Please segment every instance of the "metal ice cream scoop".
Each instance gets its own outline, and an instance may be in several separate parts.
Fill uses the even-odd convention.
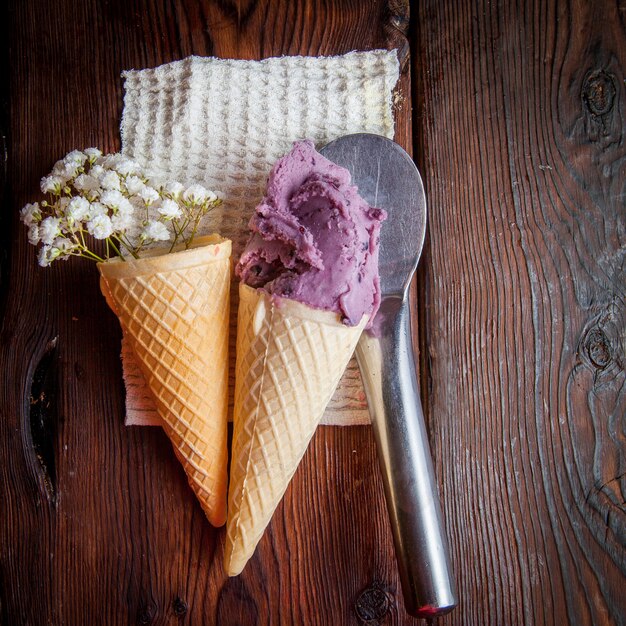
[[[411,338],[408,289],[422,250],[426,225],[426,204],[422,180],[410,156],[396,143],[381,136],[369,134],[354,134],[337,139],[319,150],[324,156],[349,170],[361,196],[372,206],[386,209],[389,218],[382,224],[379,266],[382,300],[372,328],[364,333],[356,350],[374,429],[406,609],[410,614],[421,617],[433,617],[450,611],[457,602],[427,436],[417,383]]]

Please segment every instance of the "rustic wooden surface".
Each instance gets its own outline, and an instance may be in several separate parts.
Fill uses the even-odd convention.
[[[625,263],[626,259],[626,104],[624,83],[626,64],[625,4],[621,2],[449,2],[421,2],[415,24],[414,69],[420,101],[415,126],[421,134],[419,153],[430,201],[430,244],[421,275],[424,281],[431,438],[458,577],[461,605],[447,622],[458,624],[626,624],[626,373]]]
[[[419,275],[417,306],[425,405],[461,604],[442,624],[618,624],[626,622],[626,514],[624,257],[626,179],[625,6],[618,2],[420,2],[409,19],[405,2],[158,2],[12,0],[1,17],[5,33],[2,123],[9,173],[3,180],[0,355],[5,376],[0,387],[0,624],[415,624],[403,612],[373,440],[369,427],[320,429],[255,555],[242,577],[227,580],[220,570],[224,531],[211,529],[194,499],[164,434],[155,429],[124,429],[118,325],[99,294],[95,268],[76,261],[40,271],[17,218],[18,208],[36,196],[39,177],[70,148],[92,145],[116,151],[122,100],[120,70],[152,66],[192,54],[258,58],[281,53],[326,54],[383,46],[400,47],[403,67],[397,138],[408,149],[412,138],[429,196],[429,236]]]

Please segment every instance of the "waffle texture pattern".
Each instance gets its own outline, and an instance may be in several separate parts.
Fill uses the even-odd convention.
[[[234,423],[228,507],[228,520],[225,553],[225,569],[230,576],[239,574],[253,553],[304,454],[357,343],[366,321],[352,327],[342,324],[335,313],[316,310],[296,302],[283,300],[278,305],[264,292],[241,284],[239,300]]]
[[[370,132],[392,138],[394,133],[392,94],[399,75],[396,51],[375,50],[332,57],[284,57],[252,61],[191,57],[155,68],[123,73],[125,92],[121,131],[123,152],[137,160],[156,177],[165,180],[177,179],[186,184],[199,183],[221,192],[225,203],[212,213],[203,232],[218,232],[233,241],[233,255],[237,258],[248,237],[247,222],[263,194],[268,174],[274,162],[288,151],[295,140],[310,137],[318,147],[343,135],[359,132]],[[350,367],[338,391],[339,399],[331,402],[323,423],[352,424],[370,422],[358,374]],[[123,361],[127,386],[127,423],[156,423],[145,401],[140,373],[125,354]],[[231,325],[234,329],[237,292],[234,288]],[[234,364],[231,360],[231,380]]]
[[[211,523],[218,527],[226,522],[228,378],[228,347],[230,271],[230,241],[225,241],[218,244],[167,255],[127,262],[112,262],[100,264],[102,290],[110,305],[116,313],[155,403],[162,424],[187,475],[189,481]]]

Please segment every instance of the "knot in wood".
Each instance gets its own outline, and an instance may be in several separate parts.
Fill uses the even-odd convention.
[[[401,32],[405,34],[408,32],[409,24],[409,20],[406,16],[396,14],[391,16],[390,21],[391,25],[395,28]]]
[[[359,619],[366,624],[374,624],[385,617],[389,612],[391,605],[389,595],[382,589],[376,586],[372,586],[361,593],[357,599],[355,605],[355,611]]]
[[[175,597],[173,604],[173,610],[175,614],[180,617],[184,616],[187,613],[188,607],[187,603],[180,597]]]
[[[612,360],[612,354],[610,341],[602,329],[596,327],[591,329],[588,333],[585,342],[585,346],[589,360],[594,366],[600,369],[606,368]]]
[[[156,611],[155,606],[149,605],[140,608],[137,614],[137,623],[143,626],[147,625],[152,623],[155,617]]]
[[[591,73],[585,80],[582,92],[582,98],[584,103],[587,108],[593,115],[600,116],[605,115],[610,112],[614,105],[616,93],[616,88],[614,80],[610,74],[603,70],[599,70]]]

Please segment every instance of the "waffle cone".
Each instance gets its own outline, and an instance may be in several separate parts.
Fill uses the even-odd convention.
[[[225,554],[225,569],[230,576],[238,575],[252,555],[305,452],[319,422],[352,354],[366,322],[365,317],[357,327],[343,325],[335,313],[317,310],[294,301],[283,299],[276,301],[263,292],[240,284],[238,319],[234,421]]]
[[[123,262],[119,259],[99,264],[102,292],[118,317],[153,397],[164,428],[187,475],[189,482],[210,522],[216,526],[224,525],[226,517],[229,293],[231,266],[231,242],[216,235],[196,239],[194,248],[167,254],[153,252],[144,258]]]

